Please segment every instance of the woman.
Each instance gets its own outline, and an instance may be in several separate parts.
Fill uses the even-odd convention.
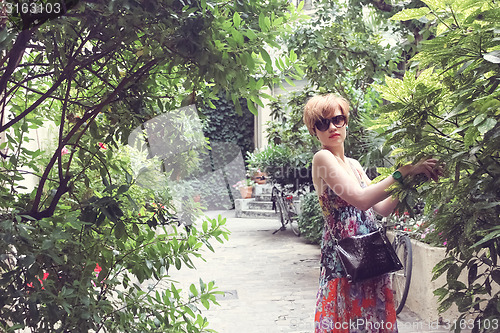
[[[340,239],[350,236],[368,233],[377,229],[375,224],[373,210],[384,216],[389,215],[398,203],[397,199],[391,198],[386,189],[396,181],[404,181],[405,177],[422,173],[428,177],[436,180],[441,171],[437,166],[437,160],[431,159],[423,160],[414,165],[406,165],[398,169],[393,175],[373,185],[357,160],[344,156],[344,143],[349,115],[349,104],[345,99],[330,94],[311,98],[304,108],[304,122],[312,135],[316,136],[322,145],[322,149],[314,155],[312,163],[313,181],[325,219],[321,249],[321,259],[320,284],[317,300],[315,319],[315,333],[346,332],[397,332],[396,315],[389,274],[358,283],[349,283],[342,270],[341,265],[333,251],[334,239]]]

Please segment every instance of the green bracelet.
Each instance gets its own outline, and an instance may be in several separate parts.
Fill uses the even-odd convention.
[[[403,177],[400,171],[396,170],[392,175],[393,178],[401,184],[403,184]]]

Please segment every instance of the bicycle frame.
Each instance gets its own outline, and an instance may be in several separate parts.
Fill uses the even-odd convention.
[[[279,212],[281,223],[282,224],[280,228],[273,232],[274,235],[276,232],[286,230],[286,224],[289,224],[293,232],[298,236],[300,236],[300,231],[298,227],[297,221],[298,215],[293,200],[294,196],[290,193],[280,187],[274,183],[272,189],[272,197],[271,197],[273,204],[272,209]]]
[[[392,245],[403,265],[403,270],[391,274],[396,312],[397,315],[403,310],[409,291],[411,281],[412,267],[412,248],[409,233],[406,231],[401,230],[401,228],[394,228],[395,234]],[[384,223],[383,227],[385,232],[390,227],[400,226],[397,224],[389,225]]]

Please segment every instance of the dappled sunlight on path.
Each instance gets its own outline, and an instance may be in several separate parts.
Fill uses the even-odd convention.
[[[317,246],[306,243],[303,238],[298,238],[289,230],[272,234],[279,226],[278,220],[234,218],[234,211],[221,212],[223,217],[228,217],[227,226],[231,233],[229,241],[223,244],[214,241],[215,254],[208,251],[204,254],[205,262],[199,260],[195,261],[196,271],[185,268],[180,271],[171,272],[172,278],[179,281],[184,288],[192,283],[197,284],[201,277],[205,283],[214,280],[220,291],[227,291],[226,295],[218,297],[220,305],[203,312],[210,322],[210,327],[222,333],[245,332],[312,332],[319,269],[319,250]],[[210,212],[209,216],[217,216],[217,212]]]

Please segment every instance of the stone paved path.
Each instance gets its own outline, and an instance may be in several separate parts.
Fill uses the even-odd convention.
[[[173,279],[180,281],[180,285],[186,288],[192,283],[197,284],[201,277],[205,282],[215,281],[219,289],[227,293],[219,298],[220,307],[215,306],[202,314],[207,317],[210,323],[210,327],[220,333],[276,333],[280,332],[309,333],[314,331],[313,324],[315,300],[318,284],[320,251],[318,246],[309,244],[302,238],[295,237],[290,229],[272,234],[279,226],[279,220],[235,218],[234,211],[208,212],[209,216],[221,215],[227,218],[227,227],[232,233],[228,242],[221,244],[216,241],[212,242],[216,253],[206,251],[204,255],[206,262],[195,260],[196,270],[184,269],[171,273]],[[426,323],[409,311],[404,311],[398,319],[400,333],[426,332],[431,333],[450,332],[435,323]]]

